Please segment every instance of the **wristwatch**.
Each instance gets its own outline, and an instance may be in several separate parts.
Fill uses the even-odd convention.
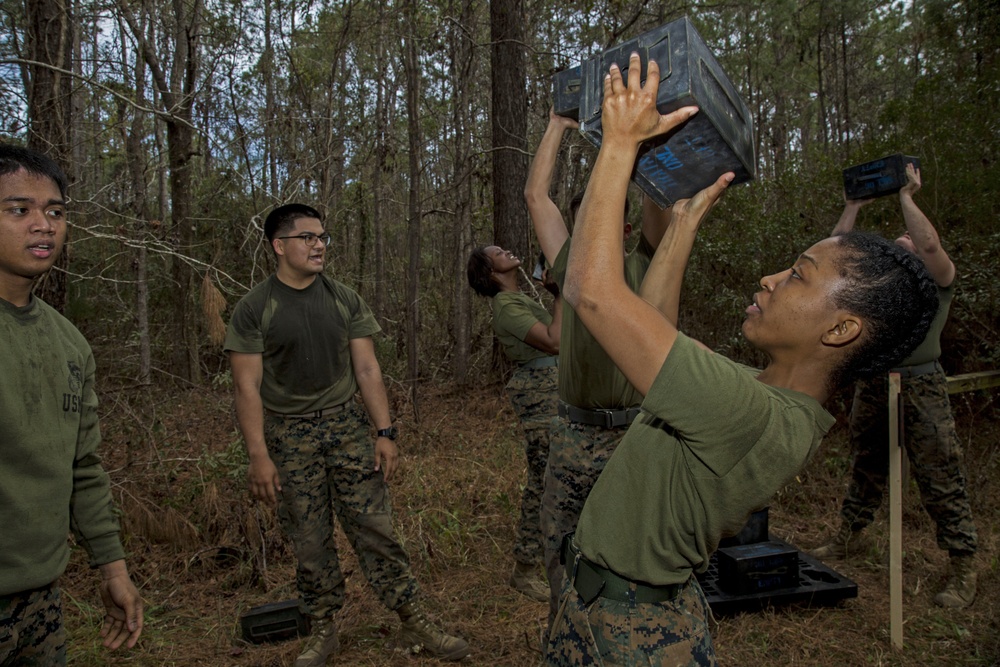
[[[381,429],[377,429],[377,437],[384,437],[394,441],[396,440],[398,434],[398,430],[396,426],[390,426],[389,428]]]

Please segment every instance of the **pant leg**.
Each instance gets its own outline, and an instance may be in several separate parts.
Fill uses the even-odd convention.
[[[62,619],[61,594],[57,586],[52,585],[22,593],[0,597],[0,666],[35,667],[60,667],[66,665],[66,634]]]
[[[560,419],[552,433],[541,508],[541,521],[545,553],[545,565],[550,587],[549,626],[552,622],[559,602],[560,587],[563,577],[563,566],[559,564],[559,553],[562,539],[566,534],[574,532],[586,498],[627,428],[608,429],[571,423]]]
[[[977,550],[977,534],[970,507],[962,463],[961,445],[958,438],[947,392],[947,381],[942,370],[909,379],[904,381],[905,444],[911,464],[912,473],[918,484],[925,509],[936,523],[938,547],[953,553],[970,554]]]
[[[557,621],[546,649],[545,664],[560,667],[574,667],[578,665],[624,666],[641,665],[660,665],[702,667],[714,667],[717,663],[708,623],[709,614],[707,601],[696,579],[692,576],[673,600],[660,603],[628,603],[598,598],[587,606],[575,591],[566,585],[563,594],[564,611]]]
[[[333,504],[342,526],[358,557],[361,569],[378,597],[390,609],[394,610],[413,599],[418,591],[417,583],[411,572],[408,557],[398,540],[392,524],[392,514],[388,488],[381,471],[375,471],[374,440],[371,434],[367,417],[360,408],[355,407],[331,420],[331,431],[334,435],[334,446],[329,449],[327,466],[330,472],[330,486],[333,490]]]
[[[884,376],[866,381],[859,381],[856,385],[850,418],[850,426],[852,453],[851,477],[847,493],[842,504],[841,517],[857,531],[865,527],[873,521],[875,513],[881,504],[888,475],[888,382]]]
[[[326,459],[331,443],[329,420],[288,419],[266,416],[265,421],[265,436],[269,453],[279,472],[282,488],[278,501],[278,516],[282,528],[292,543],[297,562],[297,587],[307,614],[318,619],[330,617],[344,605],[344,579],[340,568],[334,537],[334,525]]]
[[[507,393],[519,421],[524,437],[527,468],[527,478],[522,495],[520,518],[517,529],[517,538],[513,551],[514,557],[518,562],[531,565],[543,562],[544,553],[540,514],[541,500],[548,457],[550,436],[556,424],[558,368],[553,366],[539,369],[517,369],[506,387]]]

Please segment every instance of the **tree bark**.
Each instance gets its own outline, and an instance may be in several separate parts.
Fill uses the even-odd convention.
[[[415,418],[419,418],[417,387],[419,379],[419,337],[420,323],[419,294],[421,262],[420,257],[421,248],[420,159],[422,148],[422,137],[420,125],[420,65],[417,46],[416,0],[407,0],[403,6],[407,24],[404,51],[404,65],[406,80],[406,100],[409,152],[408,166],[409,178],[407,235],[409,253],[407,283],[407,359],[411,398]]]
[[[173,248],[171,274],[176,289],[174,326],[175,338],[179,345],[175,352],[175,367],[183,370],[185,379],[194,384],[201,382],[201,371],[195,301],[198,292],[194,272],[181,255],[193,250],[194,222],[192,215],[193,183],[191,162],[194,152],[193,108],[200,62],[200,43],[202,1],[196,0],[190,4],[181,0],[172,0],[172,33],[166,37],[173,50],[169,71],[163,67],[154,46],[127,7],[120,3],[122,14],[132,31],[159,93],[164,110],[169,113],[163,117],[166,126],[171,212],[171,229],[170,238]]]
[[[530,246],[527,211],[522,192],[527,176],[527,111],[523,17],[523,0],[492,0],[490,4],[492,111],[491,118],[492,142],[494,242],[521,257],[527,257]]]
[[[28,112],[28,147],[48,155],[62,168],[71,183],[74,179],[70,132],[73,123],[72,84],[71,77],[63,72],[71,70],[73,41],[72,37],[70,8],[66,0],[31,0],[26,3],[26,58],[39,64],[28,64],[27,100]],[[67,302],[67,272],[70,254],[68,245],[58,258],[52,269],[39,280],[35,290],[39,297],[60,312],[64,312]]]
[[[463,385],[467,380],[471,335],[471,291],[467,281],[465,268],[472,248],[472,237],[471,202],[472,196],[470,155],[471,121],[470,87],[473,82],[472,72],[474,68],[473,45],[470,40],[473,5],[472,0],[460,0],[460,7],[454,8],[452,13],[460,16],[458,23],[451,26],[452,78],[454,87],[452,116],[454,129],[453,165],[452,170],[455,187],[455,202],[452,229],[453,239],[453,297],[452,330],[454,349],[452,368],[454,380]]]

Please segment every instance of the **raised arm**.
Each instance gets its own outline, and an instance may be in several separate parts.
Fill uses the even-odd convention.
[[[693,107],[685,107],[663,117],[655,108],[660,69],[654,61],[649,61],[645,86],[626,86],[616,64],[605,78],[602,117],[603,139],[577,221],[563,296],[575,309],[582,321],[635,388],[645,396],[677,337],[677,328],[662,313],[630,290],[625,280],[622,253],[623,233],[619,212],[623,208],[629,181],[640,143],[680,125],[698,110]],[[691,200],[689,214],[700,221],[731,181],[733,174],[728,174]],[[631,54],[628,81],[639,82],[639,56]]]
[[[854,200],[846,198],[846,192],[844,196],[845,207],[839,219],[831,233],[831,237],[847,233],[853,230],[856,220],[858,211],[873,200],[867,199]]]
[[[559,346],[561,331],[562,309],[562,299],[559,293],[558,286],[548,278],[547,269],[543,277],[543,284],[555,297],[552,319],[548,326],[539,321],[534,324],[527,333],[524,342],[531,346],[548,354],[555,355],[559,353]]]
[[[920,171],[911,164],[907,164],[906,169],[907,184],[900,190],[900,202],[908,236],[913,246],[912,251],[921,258],[932,277],[940,287],[949,287],[954,280],[956,270],[954,264],[941,244],[938,233],[928,218],[915,204],[913,196],[921,187]]]
[[[715,189],[727,187],[731,177],[730,173],[721,177],[713,187],[699,193],[692,199],[678,200],[669,211],[673,211],[672,220],[663,237],[651,262],[639,291],[640,296],[662,313],[669,323],[677,329],[681,287],[698,229],[716,200]],[[702,212],[705,197],[709,198],[708,208]],[[659,209],[650,202],[653,207]]]
[[[550,196],[551,181],[565,130],[578,127],[578,123],[572,119],[556,115],[550,108],[548,125],[530,166],[524,194],[529,214],[542,250],[549,264],[552,265],[569,236],[569,233],[561,212]]]
[[[641,233],[652,248],[657,249],[671,223],[672,207],[660,209],[647,195],[643,195],[643,204]]]

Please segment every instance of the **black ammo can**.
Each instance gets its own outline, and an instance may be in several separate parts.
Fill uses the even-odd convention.
[[[846,198],[851,200],[875,198],[898,192],[907,182],[905,171],[907,164],[912,163],[917,170],[921,167],[918,157],[894,154],[876,160],[853,166],[843,170],[844,191]]]
[[[253,607],[241,616],[240,621],[243,639],[252,643],[274,642],[296,637],[307,636],[311,630],[311,625],[309,617],[302,614],[299,599],[294,599]]]
[[[775,542],[768,541],[759,543],[719,548],[717,552],[719,587],[728,593],[739,595],[751,595],[779,589],[797,587],[799,582],[798,552],[794,548]]]
[[[684,17],[654,29],[582,62],[580,66],[556,74],[553,78],[555,113],[579,119],[581,132],[596,146],[601,146],[601,109],[604,77],[612,63],[617,63],[626,79],[631,52],[639,52],[643,83],[649,58],[658,62],[660,73],[657,106],[660,113],[668,113],[684,106],[697,105],[700,112],[674,132],[650,140],[641,147],[632,179],[659,206],[664,207],[679,199],[691,197],[727,171],[735,172],[734,185],[755,178],[755,161],[752,117],[735,88],[688,18]],[[576,86],[580,97],[574,98]]]
[[[579,120],[579,112],[581,85],[581,66],[577,66],[558,72],[553,77],[553,111],[558,115],[569,117],[575,120]]]

